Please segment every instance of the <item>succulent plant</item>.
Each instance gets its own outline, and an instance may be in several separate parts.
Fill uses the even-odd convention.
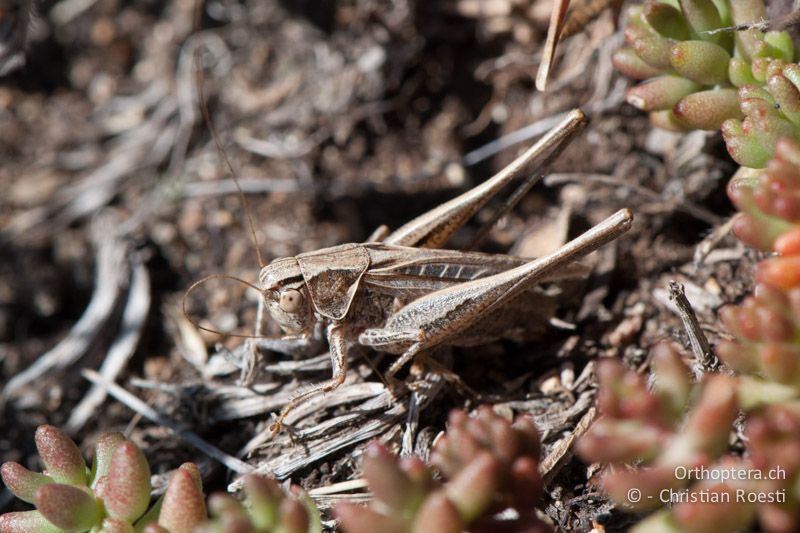
[[[800,144],[793,140],[785,138],[778,141],[774,156],[763,170],[741,169],[728,184],[728,194],[735,206],[741,211],[734,222],[734,233],[745,243],[765,251],[774,251],[785,257],[800,255]],[[786,288],[800,285],[800,280],[793,281],[786,277],[798,269],[764,266],[758,280]],[[770,261],[765,264],[770,265],[776,263],[791,264],[793,260],[785,261]],[[784,275],[778,276],[776,270]]]
[[[794,48],[787,32],[761,32],[757,30],[712,32],[731,25],[760,21],[766,14],[763,0],[696,0],[662,1],[649,0],[640,6],[631,6],[626,15],[625,38],[628,46],[617,52],[612,59],[616,68],[630,78],[647,81],[627,91],[627,101],[639,109],[650,112],[652,121],[658,127],[677,130],[691,128],[717,131],[727,119],[743,119],[751,109],[745,106],[740,110],[741,91],[737,97],[737,87],[769,84],[769,77],[759,75],[767,59],[781,60],[785,63],[794,60]],[[743,136],[732,122],[728,127],[731,140]],[[742,125],[745,132],[753,127]]]
[[[739,105],[745,119],[732,118],[725,121],[721,128],[730,155],[740,164],[746,167],[763,168],[775,153],[777,141],[783,137],[800,139],[800,66],[796,63],[788,63],[782,59],[758,58],[751,64],[752,77],[758,84],[746,84],[738,90]],[[742,74],[746,73],[747,65],[742,65]]]
[[[800,527],[800,402],[794,401],[768,405],[749,416],[745,428],[745,435],[747,439],[747,449],[750,469],[763,473],[762,479],[751,481],[749,489],[751,494],[776,495],[784,495],[783,501],[765,501],[758,504],[758,515],[762,529],[766,531],[797,531]]]
[[[653,378],[652,390],[648,388],[645,377],[631,370],[626,370],[618,360],[603,360],[598,366],[597,372],[600,384],[597,399],[597,405],[600,417],[578,443],[577,450],[581,457],[591,462],[622,464],[643,460],[653,467],[666,468],[671,476],[673,468],[680,465],[697,465],[719,456],[727,449],[728,436],[738,408],[735,383],[732,377],[710,374],[703,385],[693,385],[688,368],[674,347],[666,342],[654,346],[651,359]],[[619,476],[627,476],[627,471]]]
[[[306,497],[287,497],[276,481],[262,476],[250,475],[244,479],[244,503],[240,502],[227,494],[211,494],[208,504],[212,519],[195,529],[195,533],[314,533],[322,531],[319,513],[313,503]]]
[[[755,292],[739,305],[726,307],[721,310],[720,317],[726,329],[735,336],[735,340],[723,340],[716,350],[722,361],[734,371],[751,377],[742,379],[741,400],[743,407],[750,408],[763,403],[772,403],[793,398],[800,394],[800,299],[800,288],[787,291],[775,286],[764,283],[757,285]]]
[[[174,533],[187,532],[205,518],[205,508],[199,474],[196,467],[190,463],[183,465],[171,478],[165,495],[148,511],[151,490],[149,465],[140,449],[120,433],[106,433],[99,439],[91,470],[86,465],[77,446],[70,438],[53,426],[43,425],[37,429],[34,441],[46,470],[42,473],[36,473],[15,462],[5,462],[0,469],[3,481],[10,491],[20,499],[36,506],[36,510],[7,513],[0,517],[0,533],[25,533],[75,531],[133,532],[152,522],[144,531],[151,533],[167,531]]]
[[[743,378],[742,405],[749,408],[760,403],[769,403],[795,397],[800,391],[800,144],[788,138],[778,140],[774,156],[764,170],[740,169],[728,185],[728,195],[741,212],[734,221],[734,233],[747,244],[779,254],[759,262],[756,272],[757,285],[754,294],[738,305],[724,307],[720,313],[721,320],[734,339],[721,341],[716,352],[733,371],[752,377]]]
[[[750,414],[745,422],[746,451],[743,458],[728,454],[709,466],[686,471],[687,475],[697,480],[688,490],[662,489],[659,495],[661,502],[672,504],[652,514],[633,528],[633,532],[681,532],[724,533],[729,531],[746,529],[757,520],[763,531],[788,533],[797,531],[800,526],[800,489],[798,485],[800,470],[800,403],[771,404]]]
[[[696,481],[688,473],[697,468],[715,469],[739,459],[725,457],[732,425],[738,411],[736,379],[727,375],[709,375],[702,384],[692,384],[689,370],[674,347],[665,342],[654,347],[651,360],[653,379],[652,388],[648,388],[645,378],[636,372],[624,369],[619,361],[603,360],[597,369],[600,385],[597,401],[600,417],[580,440],[575,448],[580,457],[587,462],[608,463],[601,477],[603,489],[620,506],[638,512],[655,510],[669,503],[675,503],[672,508],[654,514],[637,526],[634,531],[732,531],[752,518],[754,510],[746,506],[739,506],[735,499],[730,503],[716,502],[711,510],[697,503],[681,502],[680,497],[694,492],[717,493],[734,491],[732,486]]]
[[[200,474],[196,466],[192,463],[184,463],[173,474],[168,483],[165,493],[143,517],[136,522],[137,529],[144,524],[143,533],[190,533],[207,521],[207,515]]]
[[[508,531],[527,532],[550,531],[549,527],[536,516],[535,507],[543,491],[537,465],[540,449],[538,433],[530,417],[520,417],[513,424],[486,407],[481,407],[473,418],[462,411],[454,411],[450,414],[448,432],[437,441],[432,452],[431,461],[443,476],[444,482],[434,479],[434,469],[415,457],[399,459],[376,441],[368,446],[364,461],[364,473],[374,497],[373,503],[368,508],[349,503],[337,506],[336,513],[344,530],[350,533],[373,532],[456,532]],[[512,519],[497,514],[509,508]]]
[[[649,390],[642,375],[623,368],[618,361],[604,361],[598,369],[600,384],[597,402],[601,416],[577,444],[577,452],[585,461],[607,463],[601,478],[603,490],[621,507],[638,512],[655,511],[631,529],[635,532],[674,532],[721,533],[745,528],[757,519],[765,531],[796,531],[800,525],[800,402],[774,394],[769,402],[749,412],[745,422],[745,453],[741,456],[730,452],[728,443],[734,417],[750,388],[762,386],[751,380],[719,375],[706,376],[704,384],[691,384],[688,368],[671,345],[664,343],[656,346],[652,353],[653,383]]]
[[[648,2],[630,11],[626,39],[630,47],[615,54],[616,68],[631,77],[650,81],[629,90],[628,102],[650,113],[654,125],[675,129],[721,129],[730,155],[742,166],[728,184],[728,195],[741,213],[734,220],[734,233],[746,243],[777,255],[758,263],[756,292],[738,305],[724,308],[719,317],[735,338],[719,342],[717,355],[737,376],[708,375],[703,386],[690,384],[688,372],[673,349],[660,345],[653,351],[653,390],[648,390],[644,378],[613,362],[599,366],[598,410],[603,414],[578,444],[578,453],[588,461],[609,463],[602,478],[603,489],[620,505],[636,511],[657,510],[633,529],[637,531],[727,531],[745,527],[757,518],[766,531],[796,531],[800,523],[800,359],[800,85],[800,65],[793,63],[795,51],[788,33],[753,30],[705,33],[711,29],[765,19],[763,0],[681,0],[677,2]],[[742,456],[727,451],[733,418],[740,407],[748,411],[745,426],[746,453]],[[707,472],[761,472],[763,477],[720,480]],[[704,479],[680,479],[675,468],[699,468],[705,469]],[[785,474],[779,480],[768,476],[777,469]],[[631,501],[630,490],[640,491],[638,501]]]

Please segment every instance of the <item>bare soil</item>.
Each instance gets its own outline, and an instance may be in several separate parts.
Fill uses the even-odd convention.
[[[292,431],[257,446],[250,441],[264,435],[277,397],[324,379],[330,372],[324,358],[311,368],[271,353],[250,390],[238,386],[239,373],[222,355],[242,352],[242,339],[199,333],[181,313],[181,300],[189,285],[209,274],[224,273],[255,283],[259,267],[242,205],[202,116],[196,87],[201,82],[210,117],[243,187],[265,261],[365,238],[381,223],[393,228],[493,174],[536,139],[525,128],[580,105],[592,122],[556,163],[552,174],[491,232],[481,249],[536,257],[624,206],[636,212],[633,231],[595,255],[591,277],[564,288],[556,315],[562,322],[534,343],[501,342],[436,355],[464,384],[443,381],[423,394],[411,445],[401,443],[413,398],[375,431],[399,450],[424,452],[444,425],[448,409],[490,401],[509,413],[535,415],[551,460],[544,510],[557,527],[585,531],[597,520],[619,528],[629,519],[611,510],[594,484],[591,471],[567,451],[591,404],[594,390],[593,361],[618,356],[637,369],[646,364],[649,347],[663,338],[689,345],[667,294],[668,280],[681,281],[711,343],[720,338],[716,310],[746,294],[755,256],[725,235],[696,261],[697,246],[731,216],[723,185],[734,169],[718,136],[699,132],[684,136],[651,131],[647,118],[622,102],[628,82],[613,71],[609,57],[622,43],[612,12],[606,10],[561,44],[549,91],[540,94],[532,86],[549,15],[548,1],[218,0],[207,2],[197,27],[193,0],[97,0],[85,11],[65,14],[44,1],[25,67],[0,80],[0,282],[0,459],[35,464],[32,437],[36,425],[47,423],[68,428],[85,450],[104,431],[125,431],[144,448],[155,473],[164,473],[188,460],[203,465],[207,492],[224,489],[237,476],[164,428],[151,424],[111,397],[79,420],[74,413],[91,386],[80,370],[98,369],[110,351],[131,355],[113,380],[163,414],[231,455],[250,450],[242,459],[309,489],[357,477],[364,438],[355,430],[392,412],[393,405],[365,406],[370,394],[351,386],[352,398],[333,395],[296,425],[307,439],[290,439]],[[188,304],[203,326],[246,334],[253,330],[254,300],[242,284],[211,281]],[[365,351],[351,358],[353,384],[377,383],[391,359]],[[24,380],[18,376],[56,346],[57,357]],[[491,209],[453,240],[453,248],[465,244]],[[0,496],[0,513],[18,505]],[[324,435],[313,432],[327,422],[339,419]],[[333,440],[342,445],[332,452],[323,445]],[[126,351],[125,334],[138,336]],[[309,449],[327,451],[309,460]],[[198,82],[196,56],[204,66]],[[502,151],[488,150],[500,139]]]

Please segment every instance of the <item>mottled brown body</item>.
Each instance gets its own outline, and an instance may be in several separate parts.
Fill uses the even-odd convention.
[[[279,415],[272,429],[277,431],[285,415],[306,398],[338,387],[345,378],[347,344],[356,343],[389,353],[401,354],[388,371],[389,378],[421,351],[442,345],[470,346],[503,337],[526,338],[542,331],[555,308],[553,297],[542,290],[539,283],[574,277],[586,270],[574,261],[620,235],[630,227],[631,213],[624,209],[550,255],[532,260],[503,255],[437,249],[492,197],[518,176],[534,158],[545,157],[552,159],[585,123],[583,112],[575,110],[559,125],[497,175],[460,196],[424,214],[395,231],[379,231],[375,242],[343,245],[276,260],[263,268],[258,279],[262,294],[257,331],[259,335],[265,308],[284,331],[284,337],[259,339],[259,347],[299,356],[320,347],[322,330],[330,349],[334,378],[292,399]],[[541,175],[538,170],[528,185]]]
[[[371,328],[378,328],[406,305],[423,296],[469,281],[482,279],[526,264],[528,260],[500,254],[424,249],[378,243],[341,245],[294,257],[277,260],[263,269],[260,284],[266,295],[266,304],[273,318],[281,324],[285,332],[294,335],[309,335],[318,320],[342,321],[347,317],[347,331],[355,337]],[[494,314],[506,318],[482,320],[480,330],[472,330],[458,346],[470,345],[504,336],[506,328],[500,323],[510,323],[508,315],[523,309],[540,314],[547,320],[555,306],[552,297],[535,285],[509,302],[510,310],[500,309]],[[569,265],[556,274],[541,278],[540,283],[572,278],[586,272],[580,265]],[[292,313],[280,306],[280,294],[288,290],[296,291],[303,304]],[[477,336],[482,340],[477,342],[469,340]],[[309,319],[315,313],[315,320]],[[538,332],[541,325],[535,325]]]

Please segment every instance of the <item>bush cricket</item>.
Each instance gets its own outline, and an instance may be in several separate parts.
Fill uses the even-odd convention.
[[[583,270],[575,261],[619,236],[631,226],[632,214],[625,208],[550,254],[533,260],[498,254],[439,249],[456,231],[502,189],[522,174],[534,159],[542,161],[505,206],[508,210],[542,176],[545,168],[587,122],[584,113],[575,109],[556,127],[496,175],[459,196],[423,214],[393,232],[380,228],[366,243],[342,245],[275,260],[261,269],[259,276],[259,308],[255,333],[256,347],[291,355],[310,355],[327,340],[334,374],[330,380],[294,396],[276,417],[270,429],[276,433],[287,414],[309,397],[334,390],[343,383],[346,374],[348,345],[355,343],[399,356],[386,373],[388,379],[421,352],[440,345],[470,346],[509,336],[510,331],[541,326],[545,294],[538,292],[538,283],[573,277]],[[281,337],[271,338],[260,335],[266,311],[285,333]]]

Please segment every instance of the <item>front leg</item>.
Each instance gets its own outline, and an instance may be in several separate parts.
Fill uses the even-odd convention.
[[[263,365],[264,359],[262,352],[267,350],[291,356],[295,358],[302,358],[318,354],[323,348],[321,323],[316,325],[311,335],[305,335],[274,337],[261,337],[261,328],[262,306],[259,304],[259,314],[254,339],[249,339],[245,346],[245,355],[240,366],[241,370],[240,381],[243,386],[248,387],[252,385]]]
[[[347,358],[345,337],[346,327],[340,323],[332,323],[327,327],[326,334],[329,345],[333,374],[329,381],[315,386],[296,395],[286,404],[270,427],[270,431],[274,434],[280,431],[283,421],[289,413],[301,403],[307,399],[318,394],[333,391],[344,382],[347,369]]]
[[[241,369],[240,383],[247,387],[251,386],[263,366],[264,360],[262,352],[267,350],[291,356],[298,360],[320,353],[324,347],[321,333],[316,332],[311,335],[288,336],[272,338],[268,337],[257,339],[249,339],[245,346],[246,354]]]

